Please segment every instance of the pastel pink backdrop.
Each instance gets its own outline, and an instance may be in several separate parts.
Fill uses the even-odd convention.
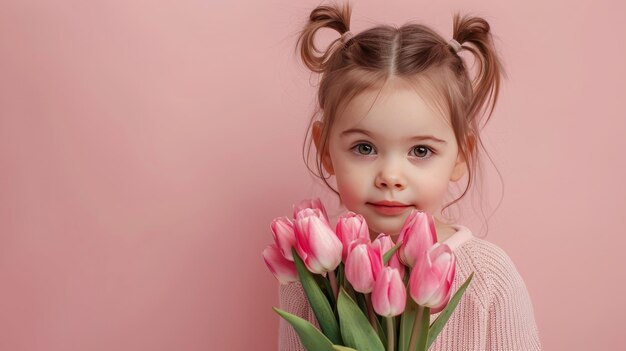
[[[306,125],[315,101],[308,73],[293,54],[296,34],[318,1],[162,1],[4,1],[0,6],[0,350],[275,350],[277,346],[277,282],[262,262],[261,251],[271,242],[270,219],[291,212],[291,204],[305,197],[321,196],[331,209],[337,203],[308,173],[300,155]],[[504,189],[492,164],[486,164],[486,215],[491,214],[487,239],[501,246],[513,259],[530,292],[545,350],[616,350],[626,343],[623,327],[625,282],[622,274],[626,201],[624,149],[626,84],[624,4],[614,1],[506,1],[354,1],[352,28],[355,33],[379,22],[400,25],[411,19],[435,26],[444,36],[450,36],[454,9],[481,15],[490,21],[509,75],[484,140],[504,181]],[[481,236],[485,229],[469,203],[462,222]],[[328,31],[328,41],[339,35]]]

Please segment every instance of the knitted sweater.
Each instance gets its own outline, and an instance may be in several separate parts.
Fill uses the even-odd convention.
[[[429,349],[429,351],[476,350],[526,351],[541,350],[538,329],[535,321],[532,303],[525,284],[510,257],[499,246],[474,236],[467,227],[460,225],[452,225],[457,231],[444,242],[451,247],[456,257],[456,271],[452,286],[453,295],[473,271],[474,277],[447,323]],[[279,285],[279,296],[280,308],[307,320],[320,329],[314,314],[299,282]],[[296,332],[287,321],[279,317],[279,351],[305,351]],[[431,324],[440,313],[430,315]]]

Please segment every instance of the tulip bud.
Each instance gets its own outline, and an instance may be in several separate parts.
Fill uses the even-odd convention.
[[[386,317],[391,317],[399,315],[404,311],[406,303],[406,288],[398,270],[388,266],[383,268],[375,282],[372,293],[372,304],[374,309],[377,314]]]
[[[434,243],[436,244],[424,255],[419,258],[411,272],[409,280],[409,285],[410,295],[417,304],[431,308],[430,313],[434,314],[443,310],[449,301],[451,293],[451,288],[455,273],[456,263],[455,255],[447,244]]]
[[[266,264],[272,273],[281,284],[285,284],[299,280],[295,263],[286,259],[282,254],[280,250],[276,245],[273,244],[266,247],[263,252],[263,257]]]
[[[356,292],[369,293],[373,290],[375,280],[382,269],[382,257],[380,253],[380,249],[368,243],[357,243],[355,242],[348,255],[345,265],[345,277],[351,284]]]
[[[280,217],[274,219],[271,224],[271,228],[275,242],[284,257],[289,260],[293,261],[292,249],[295,245],[296,240],[294,231],[293,224],[287,217]]]
[[[372,244],[380,248],[381,255],[383,258],[386,253],[395,246],[390,236],[381,232],[375,240],[374,240]],[[388,262],[388,266],[392,267],[397,269],[399,273],[401,278],[404,279],[405,271],[405,266],[400,262],[398,254],[398,249],[394,254],[393,254]]]
[[[344,262],[346,261],[350,244],[358,238],[363,238],[369,240],[369,230],[366,221],[362,215],[350,211],[339,217],[336,226],[336,233],[343,245],[343,249],[342,258]]]
[[[319,198],[314,199],[306,199],[301,201],[297,204],[293,206],[293,218],[295,219],[300,211],[307,208],[312,209],[318,209],[322,212],[322,217],[326,222],[330,224],[330,222],[325,208]]]
[[[323,274],[329,271],[334,271],[341,261],[343,247],[341,242],[327,222],[324,219],[321,210],[307,208],[298,212],[297,217],[294,221],[294,230],[296,238],[296,243],[295,247],[298,254],[302,259],[309,271],[318,274]]]
[[[437,238],[433,219],[431,215],[425,212],[414,209],[407,218],[397,240],[403,243],[398,250],[400,260],[404,264],[410,267],[414,266],[417,259],[421,256],[437,242]]]

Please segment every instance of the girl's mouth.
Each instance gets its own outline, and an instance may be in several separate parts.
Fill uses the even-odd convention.
[[[368,205],[375,211],[381,214],[386,215],[397,215],[402,213],[414,207],[411,205],[396,205],[394,206],[382,205],[371,203],[366,204]]]

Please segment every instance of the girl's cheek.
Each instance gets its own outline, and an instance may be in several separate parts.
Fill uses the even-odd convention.
[[[340,182],[338,182],[338,189],[344,202],[349,204],[353,203],[355,197],[358,197],[359,190],[362,184],[358,183],[358,179],[345,178]]]

